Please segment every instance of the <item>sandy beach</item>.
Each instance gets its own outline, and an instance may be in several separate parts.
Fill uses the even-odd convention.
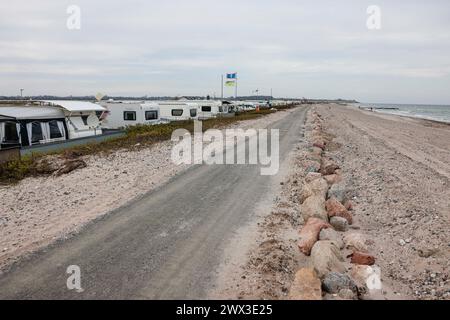
[[[450,299],[449,266],[450,268],[450,126],[437,122],[383,114],[359,110],[354,107],[334,106],[317,106],[316,111],[323,116],[326,131],[336,136],[335,143],[330,148],[329,153],[347,174],[346,182],[355,203],[355,213],[356,223],[373,241],[373,251],[377,253],[377,263],[381,267],[383,280],[400,295],[417,299]]]

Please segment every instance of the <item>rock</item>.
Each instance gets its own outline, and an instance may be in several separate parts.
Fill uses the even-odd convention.
[[[323,149],[318,147],[313,146],[311,149],[311,153],[314,155],[321,157],[323,153]]]
[[[418,251],[418,255],[423,258],[428,258],[434,255],[440,251],[436,248],[421,248],[416,251]]]
[[[315,180],[322,178],[322,175],[320,173],[316,172],[309,172],[306,176],[305,178],[305,182],[308,184]]]
[[[372,255],[366,253],[358,252],[360,251],[355,251],[348,257],[351,257],[351,262],[352,264],[365,265],[374,265],[375,263],[375,257]]]
[[[323,150],[325,149],[325,142],[322,140],[318,140],[320,139],[316,140],[317,141],[313,142],[313,146],[317,148],[321,148],[319,149]]]
[[[49,174],[53,173],[58,170],[63,166],[63,160],[54,156],[49,156],[38,159],[34,165],[34,168],[37,173],[42,174]]]
[[[405,246],[406,245],[406,241],[402,239],[401,238],[398,242],[399,245],[401,246]]]
[[[353,280],[347,275],[342,273],[334,272],[329,272],[325,277],[322,282],[322,289],[326,292],[333,294],[337,294],[340,290],[345,289],[349,289],[353,294],[357,293],[357,287]]]
[[[352,290],[348,289],[341,289],[338,294],[338,296],[344,300],[357,300],[357,294],[355,294]]]
[[[319,236],[319,240],[329,240],[333,242],[334,242],[339,249],[343,249],[344,247],[344,243],[340,234],[331,228],[323,228],[320,232]]]
[[[309,197],[313,196],[317,196],[322,197],[324,200],[326,196],[329,188],[327,183],[325,179],[321,178],[317,178],[319,179],[315,179],[304,185],[300,196],[300,203],[302,203]]]
[[[339,169],[339,166],[332,161],[331,159],[323,158],[322,161],[321,165],[320,170],[319,172],[323,175],[329,175],[334,174],[336,169]]]
[[[349,227],[347,219],[340,217],[335,217],[337,216],[330,218],[330,223],[334,229],[338,231],[345,232],[349,229]]]
[[[378,291],[382,290],[381,275],[381,271],[379,267],[375,265],[371,266],[365,265],[353,265],[350,274],[353,279],[358,287],[361,288],[368,289],[370,293],[375,293]],[[359,290],[362,291],[364,290]]]
[[[332,197],[332,198],[328,199],[325,204],[328,216],[329,218],[336,216],[345,218],[351,226],[353,219],[352,215],[348,211],[336,198]]]
[[[315,218],[313,217],[308,219],[306,224],[303,227],[300,232],[300,238],[298,244],[300,251],[306,255],[310,255],[311,250],[314,244],[318,241],[321,230],[325,228],[331,228],[331,225],[321,219]]]
[[[344,237],[344,241],[345,245],[347,248],[356,250],[362,252],[367,252],[368,250],[366,243],[366,239],[362,234],[358,233],[349,233],[351,234],[346,234]]]
[[[353,205],[352,201],[348,200],[346,200],[344,204],[344,207],[349,211],[353,210]]]
[[[325,221],[328,221],[328,217],[327,213],[325,209],[325,199],[320,196],[311,196],[305,200],[301,206],[301,210],[302,216],[304,221],[307,221],[309,218],[314,217],[321,219]]]
[[[331,186],[328,191],[328,198],[334,198],[339,201],[339,202],[344,203],[346,199],[346,187],[343,180]]]
[[[321,279],[331,271],[341,272],[345,272],[345,267],[343,263],[344,260],[341,255],[339,249],[334,242],[326,240],[328,241],[320,241],[316,242],[311,251],[311,261],[314,268]]]
[[[306,166],[306,173],[313,172],[318,172],[320,169],[320,163],[319,163],[316,161],[307,161]]]
[[[57,176],[58,176],[69,173],[77,169],[86,167],[88,165],[81,159],[76,159],[74,160],[67,160],[64,164],[64,166],[57,170],[54,174]]]
[[[332,175],[328,175],[324,176],[324,178],[330,186],[339,182],[343,179],[342,178],[340,175],[336,174],[330,174]]]
[[[303,268],[296,272],[294,281],[292,285],[288,296],[289,300],[322,300],[321,282],[313,268]]]

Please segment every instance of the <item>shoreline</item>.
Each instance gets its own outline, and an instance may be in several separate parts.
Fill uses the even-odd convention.
[[[442,124],[450,126],[450,118],[448,121],[429,118],[424,118],[423,116],[417,115],[418,116],[412,115],[405,115],[379,111],[383,109],[375,109],[372,111],[370,111],[366,109],[360,109],[359,106],[348,104],[346,104],[346,106],[352,108],[357,109],[361,111],[366,111],[379,114],[386,115],[396,116],[415,120],[419,120],[428,121],[437,124]],[[365,108],[369,108],[369,106],[360,106]],[[448,106],[449,108],[449,113],[450,111],[450,106]]]

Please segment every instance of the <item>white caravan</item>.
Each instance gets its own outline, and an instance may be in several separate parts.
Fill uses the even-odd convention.
[[[226,112],[224,110],[224,106],[223,106],[221,101],[205,100],[203,101],[194,101],[199,105],[198,110],[198,118],[201,119],[205,119],[214,118],[218,116],[223,113],[229,113],[228,112],[228,108],[226,105]]]
[[[194,119],[198,119],[198,110],[199,104],[190,102],[170,101],[163,101],[161,102],[156,102],[160,110],[160,116],[161,120],[174,121],[187,120]]]
[[[86,137],[100,135],[102,134],[102,130],[100,126],[99,115],[101,115],[106,109],[100,105],[89,102],[81,101],[55,101],[41,100],[37,102],[44,106],[48,106],[57,108],[63,110],[68,130],[68,135],[69,139],[73,139]]]
[[[73,101],[22,101],[24,102],[4,103],[0,104],[0,148],[6,148],[9,146],[18,146],[22,147],[48,143],[91,136],[103,134],[98,121],[97,112],[103,112],[105,108],[89,102]]]
[[[160,107],[155,103],[117,102],[108,102],[106,103],[100,103],[107,109],[101,118],[102,128],[107,129],[122,129],[126,127],[142,124],[143,125],[149,125],[158,124],[162,122],[160,118]]]

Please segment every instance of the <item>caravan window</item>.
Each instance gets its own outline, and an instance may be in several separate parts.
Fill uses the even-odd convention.
[[[154,110],[152,111],[146,111],[145,114],[145,119],[148,120],[157,120],[158,118],[158,111]]]
[[[33,122],[32,125],[32,140],[31,138],[32,143],[38,143],[42,140],[44,140],[41,124],[40,122]]]
[[[197,109],[190,109],[190,116],[192,117],[196,117],[197,115]]]
[[[211,112],[211,106],[202,106],[202,112]]]
[[[124,120],[127,121],[135,121],[136,119],[136,112],[134,111],[124,111]]]
[[[4,127],[4,135],[3,142],[9,143],[13,142],[15,143],[19,141],[19,137],[16,124],[15,122],[5,122]]]
[[[83,122],[85,126],[88,126],[88,116],[86,115],[82,115],[81,117]]]
[[[182,116],[183,114],[183,109],[173,109],[171,112],[172,116]]]
[[[63,135],[59,128],[57,121],[53,120],[48,123],[50,131],[50,139],[55,139],[64,137],[63,136]]]

